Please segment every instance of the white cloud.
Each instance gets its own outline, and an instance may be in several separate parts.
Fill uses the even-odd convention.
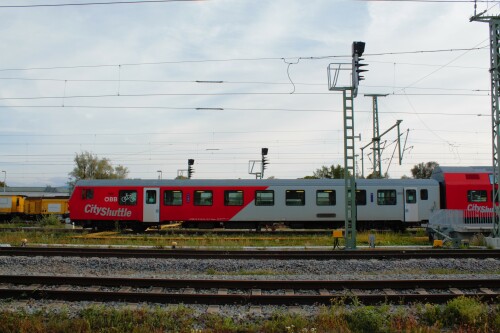
[[[8,171],[8,185],[35,184],[62,185],[73,166],[74,154],[86,150],[128,167],[133,178],[155,178],[160,168],[164,178],[174,178],[178,169],[186,169],[187,158],[195,158],[196,178],[253,178],[247,174],[248,161],[260,158],[260,147],[268,147],[271,163],[266,174],[282,178],[295,178],[309,175],[323,164],[343,164],[342,97],[328,90],[326,69],[329,62],[350,61],[351,43],[355,40],[366,41],[366,54],[473,47],[488,39],[487,24],[467,22],[473,10],[464,4],[437,4],[314,0],[240,1],[221,1],[202,2],[0,10],[1,69],[93,65],[105,66],[0,72],[0,168]],[[491,164],[490,118],[469,115],[490,113],[489,96],[466,96],[476,89],[489,89],[489,57],[486,49],[481,51],[428,53],[402,55],[366,56],[369,68],[355,103],[357,132],[363,133],[358,147],[364,146],[372,136],[371,99],[362,96],[366,93],[398,93],[379,100],[380,128],[384,130],[402,118],[402,131],[410,130],[407,145],[414,147],[406,153],[402,167],[392,162],[389,172],[394,178],[408,173],[414,164],[434,160],[444,165]],[[272,58],[265,60],[192,62],[197,60],[251,59]],[[393,151],[393,144],[384,151],[384,170]],[[193,82],[197,80],[224,80],[222,84]],[[47,81],[9,80],[5,78],[52,79]],[[348,58],[306,59],[330,55]],[[397,135],[392,132],[386,136],[389,144]],[[4,99],[42,97],[58,97],[50,99]],[[220,110],[194,110],[197,108],[224,108]],[[365,174],[369,161],[365,156]]]

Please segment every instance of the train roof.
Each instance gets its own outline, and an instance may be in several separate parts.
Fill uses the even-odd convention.
[[[162,186],[254,186],[305,186],[309,185],[314,186],[332,186],[330,185],[340,186],[344,185],[344,179],[251,179],[200,179],[178,180],[138,179],[126,179],[118,180],[114,179],[112,180],[81,180],[77,182],[76,187],[82,187],[133,186],[157,187]],[[363,186],[385,186],[389,185],[396,186],[428,186],[437,185],[437,181],[430,179],[357,179],[356,184]]]
[[[2,195],[19,196],[23,196],[31,198],[69,198],[70,195],[68,187],[53,187],[49,186],[39,187],[15,187],[7,186],[4,188],[0,188],[0,194]]]
[[[437,166],[433,171],[431,178],[436,180],[440,182],[444,182],[444,178],[446,174],[491,174],[493,171],[493,167],[481,166],[455,167]]]

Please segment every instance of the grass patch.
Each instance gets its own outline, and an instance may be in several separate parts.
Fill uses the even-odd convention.
[[[8,231],[2,232],[0,227],[0,243],[19,244],[21,239],[27,238],[30,244],[59,244],[100,245],[151,246],[159,248],[170,248],[175,241],[177,247],[200,247],[205,246],[227,248],[256,247],[269,248],[277,246],[301,246],[305,247],[322,246],[333,247],[333,238],[328,235],[323,236],[319,235],[282,236],[262,235],[223,235],[209,234],[201,236],[144,234],[138,235],[119,231],[96,233],[86,233],[77,235],[50,230],[56,223],[53,218],[48,218],[44,223],[47,229],[40,231],[29,230],[12,232]],[[417,236],[413,233],[400,233],[383,232],[375,234],[376,246],[418,245],[429,245],[427,238]],[[368,245],[368,236],[373,232],[359,232],[357,242],[359,246]],[[57,222],[57,228],[61,223]]]
[[[75,314],[69,314],[65,311],[40,310],[35,313],[29,313],[22,311],[0,311],[0,332],[6,333],[43,332],[64,332],[79,333],[102,332],[121,332],[125,333],[166,332],[194,333],[217,332],[229,333],[236,332],[314,333],[339,332],[429,332],[500,332],[500,308],[498,304],[490,306],[470,297],[460,297],[442,305],[419,304],[407,307],[383,304],[379,306],[365,306],[361,304],[346,305],[341,300],[328,306],[322,306],[315,314],[303,315],[290,313],[286,310],[278,310],[268,317],[248,317],[243,313],[239,316],[225,316],[218,314],[196,313],[188,307],[182,305],[165,307],[142,307],[137,309],[117,308],[105,306],[91,306]]]

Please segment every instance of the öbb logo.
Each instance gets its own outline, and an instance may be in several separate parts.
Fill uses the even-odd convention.
[[[116,197],[108,197],[110,196],[104,198],[105,203],[106,202],[118,202],[118,198]]]

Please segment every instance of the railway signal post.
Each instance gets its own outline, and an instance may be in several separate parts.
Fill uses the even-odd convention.
[[[345,191],[345,247],[348,251],[356,249],[356,224],[357,220],[356,197],[356,183],[355,178],[356,174],[355,165],[355,139],[359,137],[354,134],[354,99],[357,95],[358,86],[360,81],[365,78],[359,74],[368,71],[361,68],[367,65],[360,62],[365,46],[365,42],[353,42],[352,47],[352,63],[333,63],[328,66],[328,85],[330,91],[342,91],[343,97],[343,113],[344,135],[344,169]],[[339,84],[339,82],[345,74],[350,74],[350,79],[346,85]]]
[[[494,200],[492,200],[493,210],[493,228],[492,237],[487,237],[487,243],[496,248],[500,248],[500,206],[494,202],[499,202],[500,162],[500,110],[499,106],[500,84],[500,16],[484,16],[484,12],[470,17],[470,21],[486,22],[489,23],[490,39],[490,64],[491,86],[491,103],[492,121],[493,169],[493,187],[492,191]]]
[[[188,179],[191,179],[192,177],[193,172],[194,174],[194,169],[193,167],[194,163],[194,159],[188,159]]]
[[[262,158],[261,159],[261,173],[260,178],[262,179],[264,176],[264,171],[269,163],[269,162],[266,156],[267,156],[268,152],[268,148],[262,148],[261,153]]]

